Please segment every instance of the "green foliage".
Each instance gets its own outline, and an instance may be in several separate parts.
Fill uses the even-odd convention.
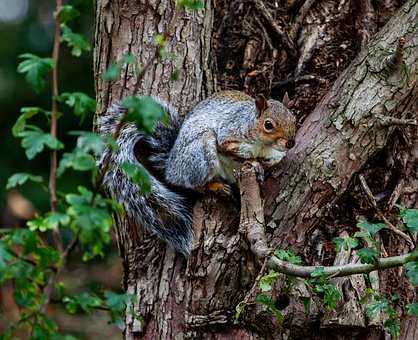
[[[361,229],[363,231],[369,234],[372,239],[381,229],[385,228],[385,224],[383,223],[371,223],[365,220],[363,220],[357,223],[357,227]]]
[[[136,96],[127,96],[122,101],[122,106],[127,109],[126,120],[130,122],[134,122],[139,129],[147,133],[153,133],[158,122],[161,121],[167,124],[168,118],[167,114],[162,106],[151,97],[145,96],[140,97]]]
[[[329,279],[325,273],[324,267],[317,267],[313,273],[311,273],[311,279],[305,281],[322,300],[326,308],[330,310],[334,310],[337,306],[338,302],[340,301],[342,297],[341,293],[335,285],[329,281]]]
[[[44,110],[38,107],[24,107],[20,110],[21,114],[18,118],[12,129],[12,132],[14,137],[18,137],[20,132],[23,132],[26,126],[26,121],[30,118],[40,113],[42,113],[46,114],[48,113]]]
[[[405,265],[406,271],[407,276],[412,285],[417,286],[418,286],[418,261],[412,261],[414,262],[410,262]]]
[[[337,252],[338,252],[342,251],[340,250],[351,251],[351,249],[356,248],[358,245],[359,244],[357,239],[355,238],[349,237],[346,237],[342,238],[335,238],[333,241],[335,247]]]
[[[125,54],[118,62],[110,64],[107,69],[103,76],[103,79],[107,81],[112,81],[117,79],[120,75],[123,66],[125,65],[136,64],[136,57],[131,54]]]
[[[36,126],[30,125],[26,125],[26,129],[18,133],[18,137],[22,138],[21,144],[25,151],[26,156],[30,160],[34,158],[38,154],[43,151],[44,147],[48,147],[49,149],[56,150],[63,149],[64,145],[50,134],[46,133]]]
[[[383,297],[376,293],[373,293],[373,301],[366,305],[366,312],[369,318],[373,318],[377,317],[382,312],[385,316],[385,320],[383,324],[386,331],[393,337],[398,337],[400,334],[400,320],[398,315],[395,309],[389,300]]]
[[[395,205],[399,208],[401,217],[403,222],[406,226],[409,231],[414,233],[418,232],[418,209],[410,209],[404,208],[399,205]]]
[[[372,264],[376,262],[379,256],[379,254],[376,249],[372,248],[363,248],[359,250],[358,250],[357,254],[359,257],[361,261],[361,263]]]
[[[176,4],[178,8],[183,9],[196,10],[204,8],[204,2],[200,0],[176,0]]]
[[[80,16],[80,12],[77,9],[70,5],[63,5],[59,11],[59,15],[60,21],[62,24],[65,24],[71,21]],[[56,13],[53,14],[56,15]]]
[[[37,93],[43,90],[45,86],[45,79],[46,74],[52,70],[54,66],[54,61],[50,58],[42,58],[33,54],[26,53],[19,56],[20,59],[24,60],[19,63],[17,71],[20,73],[26,74],[26,79],[32,86]]]
[[[131,178],[133,182],[137,184],[140,192],[143,194],[148,194],[151,190],[151,182],[150,177],[147,171],[141,164],[137,164],[127,163],[126,162],[121,165],[121,168],[127,176]]]
[[[418,317],[418,303],[410,303],[412,304],[408,304],[407,307],[408,314],[412,316]]]
[[[20,185],[22,185],[28,181],[38,182],[38,183],[42,182],[42,178],[41,176],[37,176],[27,173],[16,173],[9,178],[6,187],[6,189],[10,189]]]
[[[81,117],[81,121],[83,121],[87,114],[93,114],[96,109],[96,103],[94,99],[87,95],[81,92],[77,92],[71,93],[66,92],[61,94],[58,98],[59,101],[63,102],[74,110],[74,114]]]
[[[267,292],[272,290],[272,287],[277,280],[280,274],[272,270],[270,270],[268,274],[264,275],[260,280],[259,286],[262,292]]]
[[[274,315],[279,323],[283,323],[284,317],[281,311],[276,307],[274,302],[271,298],[265,295],[261,294],[256,297],[256,303],[263,305]]]
[[[283,261],[289,262],[293,264],[301,264],[302,262],[300,257],[291,249],[286,250],[280,249],[276,249],[274,253],[275,256]]]
[[[61,26],[62,33],[61,37],[61,41],[66,43],[71,50],[71,54],[76,57],[82,56],[81,55],[84,50],[85,51],[87,52],[91,50],[91,47],[89,42],[81,35],[73,32],[67,25],[63,24]]]

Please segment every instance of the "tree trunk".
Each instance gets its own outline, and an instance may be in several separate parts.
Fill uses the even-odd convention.
[[[262,92],[277,98],[289,91],[300,126],[296,145],[278,168],[270,174],[262,187],[269,244],[274,247],[294,248],[307,265],[327,265],[357,261],[356,254],[336,254],[330,242],[342,233],[353,234],[358,216],[372,217],[375,212],[357,179],[361,173],[391,220],[392,201],[398,197],[406,206],[417,206],[417,131],[409,128],[396,128],[389,120],[415,114],[418,95],[418,3],[412,0],[396,11],[401,2],[389,0],[377,3],[369,1],[275,1],[280,7],[269,1],[205,1],[205,11],[182,13],[175,25],[175,34],[167,49],[176,54],[175,61],[155,62],[138,85],[133,66],[126,66],[117,82],[105,82],[101,76],[109,65],[121,59],[124,54],[132,52],[143,66],[155,54],[154,35],[164,33],[173,15],[173,1],[102,1],[97,1],[95,63],[98,114],[103,113],[110,104],[139,89],[139,93],[159,95],[184,112],[216,89],[244,89],[250,93]],[[286,318],[281,328],[265,309],[253,304],[248,305],[239,322],[234,324],[235,307],[245,298],[254,299],[252,287],[260,269],[260,265],[239,230],[239,211],[235,205],[220,198],[208,197],[197,203],[194,212],[195,243],[191,258],[186,260],[127,219],[118,219],[116,227],[124,271],[124,289],[138,297],[137,305],[127,312],[125,338],[180,339],[342,338],[382,338],[381,320],[366,320],[363,308],[358,301],[367,284],[362,275],[335,279],[335,284],[344,291],[344,299],[335,312],[327,312],[301,281],[296,281],[290,293],[285,293],[286,283],[284,277],[275,287],[273,297]],[[382,293],[393,293],[394,282],[401,297],[409,301],[416,297],[400,269],[371,274],[379,279],[372,281]],[[401,254],[409,249],[404,240],[388,231],[381,234],[382,242],[388,255]],[[404,317],[401,339],[415,339],[418,331],[416,320]],[[179,81],[171,82],[169,77],[177,65],[182,73]],[[314,298],[310,310],[306,313],[302,301],[305,296]],[[403,48],[396,53],[400,38],[406,39]]]

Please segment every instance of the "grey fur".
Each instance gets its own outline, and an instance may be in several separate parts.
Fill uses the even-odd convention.
[[[153,150],[159,150],[148,157],[152,164],[163,171],[166,166],[167,156],[177,136],[181,123],[178,112],[166,103],[157,99],[169,114],[170,123],[167,127],[159,123],[153,136],[145,135],[137,130],[134,124],[128,124],[123,128],[117,141],[118,147],[117,151],[112,152],[109,169],[104,176],[103,185],[110,195],[123,206],[127,215],[135,221],[137,225],[145,228],[165,241],[178,251],[186,256],[190,254],[193,239],[192,220],[190,208],[187,204],[185,198],[169,189],[166,185],[151,175],[151,192],[146,196],[142,195],[137,186],[121,169],[121,164],[126,162],[139,164],[134,152],[134,146],[139,141],[143,141]],[[112,105],[105,114],[98,118],[97,125],[99,133],[103,135],[112,135],[123,114],[123,108],[117,105]],[[98,161],[98,166],[102,167],[107,154],[111,150],[107,150]]]
[[[200,188],[214,180],[224,180],[228,182],[235,181],[233,171],[237,166],[235,160],[220,154],[217,148],[219,144],[232,139],[240,142],[243,146],[247,145],[252,146],[260,145],[261,149],[274,149],[278,147],[267,145],[261,139],[256,127],[259,116],[256,109],[255,101],[250,97],[242,99],[242,93],[235,91],[228,91],[218,93],[196,105],[182,124],[178,137],[168,157],[165,175],[168,182],[192,189]],[[268,100],[269,110],[277,120],[284,126],[289,138],[294,138],[295,118],[292,114],[281,102],[274,100]],[[264,157],[261,155],[255,155],[251,150],[247,151],[243,149],[237,157],[251,159]],[[285,153],[288,149],[282,148],[277,150]]]

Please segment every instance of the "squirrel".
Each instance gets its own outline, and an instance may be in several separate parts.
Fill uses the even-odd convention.
[[[139,132],[133,123],[128,123],[122,128],[117,141],[118,149],[114,151],[106,150],[98,161],[99,167],[103,165],[107,153],[111,151],[109,167],[103,178],[103,185],[110,195],[124,207],[126,214],[138,224],[165,241],[176,250],[186,256],[190,254],[194,236],[192,226],[193,193],[201,193],[212,192],[231,195],[231,184],[236,183],[234,173],[245,160],[258,160],[265,166],[272,166],[278,163],[285,155],[288,149],[294,146],[294,139],[296,128],[296,119],[287,107],[288,98],[286,94],[283,103],[273,99],[267,100],[261,95],[254,99],[241,91],[221,91],[200,102],[182,119],[176,109],[158,98],[154,98],[168,114],[169,124],[158,123],[152,136]],[[151,192],[146,195],[141,194],[136,184],[120,169],[123,162],[140,163],[149,171],[151,182]],[[100,134],[112,134],[124,113],[122,106],[112,105],[105,114],[98,118],[97,125]]]

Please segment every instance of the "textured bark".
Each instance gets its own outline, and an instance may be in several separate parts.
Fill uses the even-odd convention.
[[[262,186],[270,247],[295,248],[307,264],[318,265],[356,261],[356,254],[334,254],[329,242],[346,230],[351,233],[356,225],[347,217],[362,215],[366,209],[356,181],[356,173],[372,174],[374,190],[384,181],[384,189],[393,189],[394,167],[401,165],[405,191],[399,198],[408,206],[417,205],[417,151],[398,139],[393,126],[382,126],[377,114],[399,118],[415,112],[418,95],[418,2],[409,0],[397,13],[398,1],[379,3],[378,11],[370,1],[309,1],[284,1],[288,7],[276,7],[265,0],[263,14],[255,11],[262,2],[215,1],[215,16],[212,2],[207,0],[205,12],[181,14],[170,50],[175,50],[182,75],[178,82],[169,82],[173,62],[155,63],[139,85],[140,93],[158,95],[185,112],[195,103],[214,91],[217,84],[221,88],[246,88],[250,93],[260,91],[277,97],[290,90],[294,109],[301,123],[296,146]],[[192,256],[186,261],[153,237],[125,219],[117,221],[118,242],[124,267],[124,289],[138,296],[138,303],[127,313],[125,338],[194,339],[334,338],[345,339],[359,338],[378,339],[383,335],[380,329],[368,327],[357,299],[366,285],[358,275],[348,279],[334,279],[344,292],[344,302],[334,314],[326,314],[319,302],[301,281],[296,281],[290,293],[285,295],[286,279],[279,280],[272,296],[286,317],[282,329],[266,310],[257,305],[250,305],[238,323],[234,324],[235,306],[247,296],[260,269],[260,265],[239,230],[239,211],[233,203],[220,198],[208,197],[195,206],[194,223],[196,236]],[[155,34],[163,32],[173,13],[173,3],[169,1],[97,1],[95,68],[99,115],[108,105],[131,93],[137,84],[132,66],[127,67],[119,80],[110,83],[102,80],[101,75],[107,67],[127,53],[133,53],[144,65],[155,52],[152,42]],[[397,291],[409,301],[415,295],[402,277],[401,269],[379,274],[381,292],[390,292],[396,282]],[[397,236],[384,232],[383,242],[389,255],[401,254],[408,246]],[[404,56],[399,66],[386,66],[401,36],[405,38]],[[415,339],[417,331],[416,319],[404,318],[402,324],[402,339]],[[310,310],[306,313],[302,300],[305,296],[314,298]],[[359,317],[350,319],[348,306],[355,308]],[[295,44],[297,51],[285,52],[283,45]],[[290,41],[283,39],[287,21]],[[411,143],[416,146],[418,138],[415,129]],[[374,38],[372,34],[390,18]],[[290,13],[296,13],[293,19],[285,20]],[[246,38],[238,35],[242,32],[249,32]],[[215,59],[216,75],[211,71]],[[378,168],[383,168],[380,182]]]

